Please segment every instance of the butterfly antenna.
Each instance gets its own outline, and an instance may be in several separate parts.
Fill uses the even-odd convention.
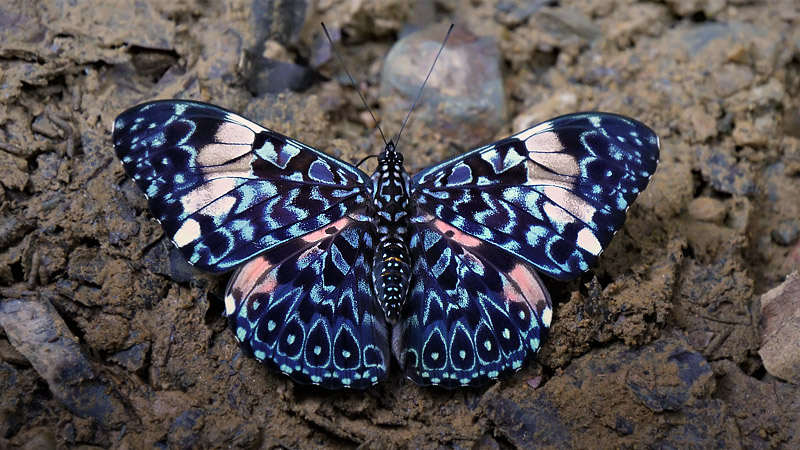
[[[431,75],[436,63],[444,48],[449,38],[454,27],[454,23],[451,23],[446,35],[430,69],[404,121],[399,132],[396,140],[395,141],[395,148],[397,148],[401,135],[410,117],[411,113],[415,107],[428,80]]]
[[[374,155],[369,155],[361,159],[356,165],[356,167],[360,167],[361,165],[367,161],[372,158],[377,158],[380,156],[376,154]]]
[[[355,89],[366,108],[376,125],[385,144],[388,145],[379,124],[372,111],[349,72],[330,35],[323,21],[321,25],[326,36],[330,43],[332,48],[340,63],[348,77],[352,85]]]

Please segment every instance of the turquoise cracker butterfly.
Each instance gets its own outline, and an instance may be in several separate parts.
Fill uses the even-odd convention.
[[[390,140],[378,158],[378,167],[371,177],[356,167],[211,104],[170,99],[142,104],[123,112],[114,122],[113,143],[126,171],[148,197],[150,210],[186,259],[197,268],[215,273],[237,268],[226,289],[225,306],[229,324],[244,351],[298,382],[332,388],[365,388],[387,377],[392,353],[407,377],[419,384],[447,387],[476,386],[511,375],[540,348],[551,322],[551,300],[536,271],[564,281],[587,271],[623,224],[628,207],[648,183],[658,164],[659,139],[651,129],[636,120],[613,114],[592,112],[564,115],[409,176],[403,168],[403,158]]]

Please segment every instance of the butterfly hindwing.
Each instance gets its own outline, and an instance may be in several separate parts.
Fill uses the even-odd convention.
[[[526,260],[543,272],[558,279],[570,279],[587,270],[623,224],[628,206],[646,186],[656,167],[659,155],[658,137],[650,128],[630,118],[609,113],[579,113],[559,117],[505,139],[444,162],[421,172],[413,177],[417,206],[421,213],[432,215],[465,233]]]
[[[365,388],[385,378],[390,358],[386,325],[381,308],[375,300],[370,283],[374,245],[372,238],[374,232],[371,222],[345,217],[315,232],[291,241],[258,256],[238,269],[228,285],[225,301],[229,323],[242,348],[270,367],[285,373],[297,382],[320,385],[331,389],[344,387]]]
[[[127,172],[148,197],[150,209],[187,260],[200,269],[215,272],[226,271],[262,252],[339,220],[366,201],[369,177],[358,169],[294,140],[262,127],[227,110],[200,102],[169,100],[141,104],[122,113],[115,121],[113,139],[116,152]]]
[[[480,386],[493,379],[505,378],[520,368],[525,360],[535,353],[546,336],[552,313],[549,295],[532,266],[525,261],[468,235],[432,216],[426,216],[413,225],[410,249],[414,261],[410,293],[400,321],[393,331],[393,350],[406,375],[416,383],[451,388],[462,386]]]

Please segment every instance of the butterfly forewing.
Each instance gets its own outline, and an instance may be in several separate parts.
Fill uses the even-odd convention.
[[[658,138],[652,130],[639,122],[623,116],[604,113],[581,113],[559,117],[505,139],[465,154],[423,171],[414,176],[414,193],[421,216],[431,214],[461,231],[526,260],[545,273],[559,279],[568,279],[586,271],[608,244],[615,233],[623,224],[627,208],[645,187],[656,168],[659,155]]]
[[[337,160],[299,142],[269,130],[224,109],[203,103],[176,100],[146,103],[125,111],[115,121],[113,140],[116,152],[126,171],[147,195],[152,213],[161,223],[167,234],[190,262],[201,269],[214,272],[226,271],[263,252],[341,219],[351,210],[363,204],[368,197],[367,188],[368,176],[355,167]]]

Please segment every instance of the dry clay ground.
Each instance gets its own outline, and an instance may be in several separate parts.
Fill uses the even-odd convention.
[[[443,0],[435,3],[396,1],[247,2],[159,1],[91,0],[36,2],[9,0],[0,5],[0,223],[0,447],[232,447],[263,448],[353,447],[564,448],[659,447],[800,448],[800,386],[767,372],[759,353],[760,298],[800,264],[797,236],[800,229],[800,9],[795,1],[702,0],[650,2],[585,0],[550,2]],[[436,23],[436,40],[449,22],[482,38],[488,53],[440,64],[436,70],[455,79],[466,73],[501,83],[504,93],[485,114],[486,127],[459,127],[459,113],[420,108],[405,136],[407,165],[412,171],[558,114],[582,110],[608,110],[639,118],[662,136],[662,160],[650,185],[629,212],[628,222],[589,274],[569,283],[546,280],[556,306],[550,338],[537,358],[508,380],[478,389],[445,390],[416,387],[395,370],[387,382],[362,392],[333,392],[297,385],[242,355],[222,315],[221,294],[228,276],[204,276],[182,262],[147,211],[145,198],[124,174],[113,153],[109,135],[114,117],[125,108],[149,99],[179,97],[214,102],[352,162],[380,149],[379,138],[320,33],[319,19],[327,21],[352,72],[389,131],[395,134],[400,120],[389,110],[408,99],[386,87],[396,74],[381,75],[385,55],[402,34]],[[421,61],[408,84],[418,86],[430,60]],[[432,81],[427,97],[452,88]]]

